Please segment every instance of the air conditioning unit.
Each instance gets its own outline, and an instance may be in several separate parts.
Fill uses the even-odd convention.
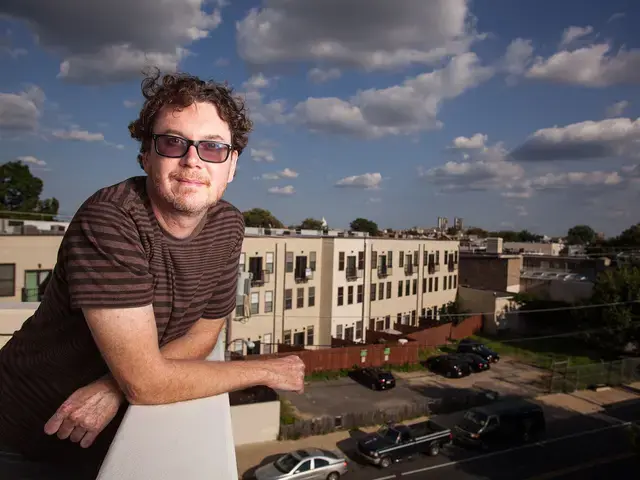
[[[238,274],[237,291],[237,295],[250,295],[251,282],[253,278],[253,274],[250,272],[241,271],[239,270]]]

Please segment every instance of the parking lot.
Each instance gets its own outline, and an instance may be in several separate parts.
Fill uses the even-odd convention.
[[[478,389],[492,390],[504,395],[534,396],[543,393],[545,382],[545,371],[517,362],[506,357],[492,367],[489,371],[478,373],[459,379],[448,379],[425,370],[411,373],[394,372],[397,382],[395,389],[383,391],[374,391],[348,378],[326,381],[311,382],[305,386],[304,394],[283,393],[284,398],[290,401],[300,417],[307,418],[343,415],[347,413],[377,410],[390,410],[400,408],[404,405],[429,400],[434,401]]]

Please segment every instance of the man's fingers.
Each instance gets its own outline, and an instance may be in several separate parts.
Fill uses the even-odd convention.
[[[68,438],[76,426],[69,418],[66,418],[62,423],[60,427],[57,432],[58,439],[59,438],[63,440]]]
[[[87,431],[84,427],[76,426],[71,433],[69,437],[70,441],[76,443],[80,442],[87,433]]]
[[[44,427],[45,433],[51,435],[57,432],[66,418],[66,415],[61,413],[60,411],[57,411],[47,422]]]
[[[81,441],[80,442],[80,446],[83,448],[87,448],[92,445],[95,440],[96,439],[99,432],[95,431],[97,432],[88,431],[83,437]]]

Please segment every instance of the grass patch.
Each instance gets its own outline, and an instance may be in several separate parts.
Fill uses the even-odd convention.
[[[542,368],[549,369],[554,362],[563,361],[569,361],[569,365],[588,365],[601,360],[602,356],[579,340],[572,337],[559,337],[536,340],[525,340],[521,341],[509,340],[504,340],[483,336],[474,336],[475,339],[501,355],[512,357],[520,361]]]
[[[280,409],[280,424],[287,425],[294,424],[297,419],[297,417],[291,404],[289,401],[281,398],[280,401],[281,408]]]
[[[348,376],[350,369],[342,369],[338,370],[316,371],[309,374],[305,376],[305,381],[311,382],[324,381],[334,380]]]

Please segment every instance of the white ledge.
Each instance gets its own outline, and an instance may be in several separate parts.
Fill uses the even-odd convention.
[[[225,479],[238,480],[229,401],[227,393],[218,396],[166,405],[152,406],[129,406],[99,473],[97,480],[173,480],[177,479],[200,480]],[[222,331],[217,345],[207,360],[224,362],[224,335]]]

